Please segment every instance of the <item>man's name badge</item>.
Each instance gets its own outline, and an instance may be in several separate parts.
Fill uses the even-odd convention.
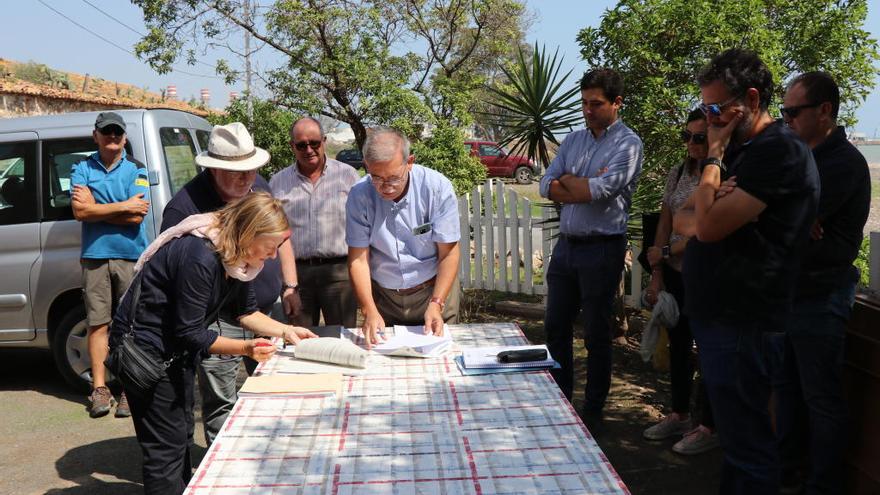
[[[431,225],[430,223],[426,223],[412,229],[413,234],[416,235],[421,235],[427,233],[431,231]]]

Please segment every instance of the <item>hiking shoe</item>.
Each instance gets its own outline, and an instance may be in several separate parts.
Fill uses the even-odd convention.
[[[699,426],[686,433],[683,438],[672,447],[673,451],[679,454],[686,455],[694,455],[709,451],[720,446],[718,435],[703,425]]]
[[[643,433],[644,438],[650,440],[662,440],[671,437],[683,434],[692,428],[690,419],[680,420],[680,416],[676,413],[672,413],[664,418],[658,423],[646,429]]]
[[[101,417],[109,413],[110,410],[115,401],[109,389],[105,385],[94,389],[89,397],[90,405],[90,416],[93,418]]]
[[[130,417],[131,415],[126,395],[122,392],[115,411],[115,418],[123,418]]]

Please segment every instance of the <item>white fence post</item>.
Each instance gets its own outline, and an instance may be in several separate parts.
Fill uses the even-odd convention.
[[[470,213],[466,194],[457,199],[460,218],[460,232],[461,240],[459,244],[461,252],[460,255],[460,263],[459,282],[463,288],[468,288],[472,287],[471,276],[471,250],[472,244],[470,230]]]
[[[482,186],[478,186],[471,192],[470,199],[470,203],[472,211],[471,221],[469,225],[473,228],[474,238],[474,283],[470,286],[482,289],[486,287],[483,282],[483,250],[482,252],[483,238],[482,203],[480,194],[482,190]]]

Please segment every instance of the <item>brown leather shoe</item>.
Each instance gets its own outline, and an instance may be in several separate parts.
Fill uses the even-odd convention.
[[[121,394],[114,414],[116,418],[124,418],[132,416],[130,410],[128,403],[127,398],[123,391]]]
[[[109,389],[105,386],[94,388],[89,397],[90,405],[90,415],[93,419],[107,415],[115,401]]]

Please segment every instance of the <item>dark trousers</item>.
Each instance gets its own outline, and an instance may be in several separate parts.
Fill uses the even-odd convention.
[[[716,320],[705,321],[691,318],[691,328],[699,349],[702,374],[712,406],[717,431],[723,452],[723,462],[720,494],[777,495],[779,487],[779,465],[778,446],[769,411],[771,380],[782,359],[774,341],[780,337],[778,333],[764,332],[753,324],[733,324]]]
[[[349,278],[347,262],[344,258],[337,262],[329,262],[324,264],[312,265],[297,261],[297,273],[299,292],[303,306],[300,314],[293,319],[292,323],[300,326],[319,326],[322,312],[325,325],[341,325],[347,328],[352,328],[356,326],[357,311],[357,302]]]
[[[689,320],[684,314],[680,314],[678,324],[674,327],[667,329],[670,343],[670,377],[672,396],[672,410],[677,413],[686,414],[690,413],[690,403],[694,372],[693,338]],[[679,308],[685,308],[685,297],[682,274],[664,263],[663,268],[663,280],[666,291],[673,295]],[[711,408],[705,386],[701,379],[698,387],[695,419],[702,425],[714,429],[714,422]]]
[[[574,242],[564,237],[560,238],[553,251],[546,276],[548,291],[545,315],[545,332],[547,344],[551,354],[562,368],[550,371],[561,389],[570,402],[573,394],[573,323],[579,311],[583,312],[584,319],[585,345],[588,352],[587,362],[586,411],[597,412],[602,410],[610,388],[612,361],[611,336],[613,299],[622,274],[626,244],[625,237],[619,236],[587,242]]]
[[[806,494],[822,494],[843,493],[843,461],[845,457],[848,413],[842,381],[846,327],[854,300],[855,284],[850,284],[826,295],[797,301],[794,306],[785,340],[785,366],[775,390],[777,402],[777,428],[780,439],[780,450],[784,480],[794,478],[807,454],[809,461],[809,474],[806,485]]]
[[[183,493],[191,477],[192,471],[189,446],[193,443],[194,421],[193,411],[194,397],[194,370],[190,365],[174,364],[166,372],[166,376],[162,378],[151,392],[146,394],[126,388],[126,394],[128,398],[137,438],[143,454],[143,471],[144,493],[148,495],[156,494],[169,495]]]

